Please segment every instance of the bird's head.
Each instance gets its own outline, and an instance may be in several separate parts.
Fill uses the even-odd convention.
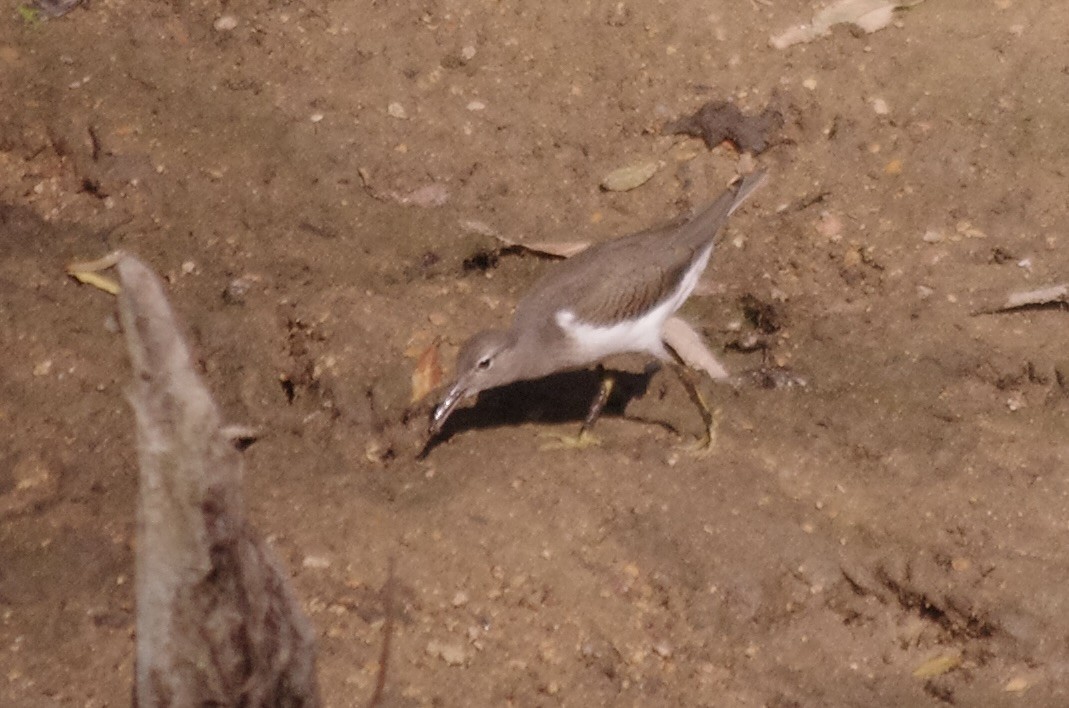
[[[455,380],[433,412],[429,431],[433,435],[438,433],[456,406],[463,400],[474,396],[482,391],[517,381],[515,340],[511,333],[503,330],[486,330],[475,335],[462,346],[458,354]]]

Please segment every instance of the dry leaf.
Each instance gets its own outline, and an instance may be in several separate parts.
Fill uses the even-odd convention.
[[[1039,306],[1061,304],[1069,304],[1069,284],[1060,284],[1032,290],[1011,292],[1003,299],[998,300],[992,304],[980,307],[972,314],[988,314],[1008,311],[1029,306]]]
[[[784,122],[782,113],[770,104],[759,113],[748,115],[742,112],[735,104],[728,101],[713,100],[704,104],[694,113],[666,125],[661,132],[668,134],[684,134],[703,139],[709,149],[713,149],[725,140],[731,142],[739,152],[759,154],[765,151],[774,141]]]
[[[423,351],[417,362],[411,378],[412,386],[411,402],[415,403],[423,399],[431,392],[438,388],[442,380],[443,374],[440,362],[439,351],[439,342],[435,341]]]
[[[505,236],[494,234],[495,238],[506,247],[522,249],[540,255],[561,258],[569,258],[588,248],[590,244],[586,241],[572,242],[547,242],[523,243],[515,241]]]
[[[952,651],[937,656],[924,662],[913,671],[913,676],[922,679],[927,679],[936,677],[949,672],[960,666],[962,662],[962,657],[960,652],[956,651]]]
[[[853,24],[869,34],[884,28],[891,23],[895,11],[919,4],[922,0],[840,0],[815,14],[810,24],[795,26],[770,39],[770,45],[777,49],[784,49],[795,44],[807,42],[828,35],[832,26],[843,23]]]
[[[706,344],[703,337],[690,324],[678,317],[671,317],[665,324],[662,335],[664,341],[683,361],[687,365],[696,370],[705,372],[714,380],[720,381],[727,380],[730,376],[726,369],[716,358]]]
[[[658,164],[654,162],[647,162],[617,169],[607,175],[601,183],[601,187],[607,191],[619,192],[632,190],[649,181],[658,170]]]

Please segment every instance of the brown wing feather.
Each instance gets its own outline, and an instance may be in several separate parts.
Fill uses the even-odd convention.
[[[554,312],[566,302],[581,321],[593,324],[607,324],[620,318],[638,315],[662,301],[677,287],[696,253],[710,243],[734,209],[762,183],[763,173],[757,173],[723,193],[720,197],[690,220],[681,221],[598,244],[553,268],[537,282],[517,306],[516,319],[552,325]],[[632,287],[622,288],[622,283],[629,283]]]
[[[643,253],[642,258],[613,262],[611,268],[604,268],[604,260],[597,269],[576,268],[570,278],[555,278],[555,290],[560,298],[556,302],[566,301],[579,320],[592,324],[609,324],[624,318],[631,318],[642,314],[661,302],[678,287],[690,261],[684,254],[672,252],[680,249],[659,249],[660,253],[651,254]]]

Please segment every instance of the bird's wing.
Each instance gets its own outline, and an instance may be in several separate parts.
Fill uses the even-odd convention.
[[[643,313],[663,300],[678,287],[693,254],[690,249],[664,241],[669,235],[656,236],[651,231],[600,244],[559,265],[534,285],[517,307],[517,317],[523,316],[522,312],[538,310],[541,317],[551,319],[555,310],[570,309],[581,322],[589,324],[608,324]],[[651,249],[634,248],[630,242],[652,238]],[[629,257],[620,258],[621,251]]]

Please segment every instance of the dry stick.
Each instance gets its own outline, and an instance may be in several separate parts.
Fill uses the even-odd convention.
[[[128,395],[136,418],[140,473],[136,565],[137,625],[134,702],[138,707],[224,705],[297,708],[319,706],[315,674],[314,636],[270,550],[245,520],[241,489],[242,458],[222,428],[219,411],[193,367],[191,357],[158,278],[137,259],[123,255],[118,264],[121,286],[119,307],[135,378]]]
[[[395,559],[391,557],[388,564],[388,575],[382,591],[384,608],[383,637],[379,661],[379,668],[374,691],[368,703],[368,708],[376,708],[381,702],[384,692],[396,611],[395,604]]]

